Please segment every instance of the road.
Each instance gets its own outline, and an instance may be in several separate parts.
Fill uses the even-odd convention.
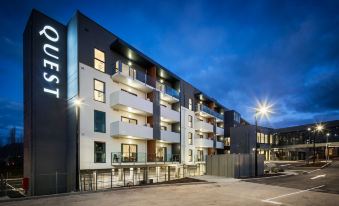
[[[333,165],[325,169],[313,171],[309,171],[310,173],[293,176],[283,177],[277,177],[268,179],[242,180],[221,177],[205,176],[197,177],[207,181],[207,183],[200,183],[180,185],[156,185],[136,188],[136,187],[113,190],[103,192],[85,193],[76,193],[69,195],[53,196],[9,202],[0,202],[0,205],[13,206],[43,206],[48,205],[81,206],[106,206],[116,205],[123,206],[127,205],[144,206],[167,206],[174,205],[189,206],[193,205],[197,206],[204,205],[229,205],[234,206],[241,205],[272,206],[277,205],[320,206],[324,205],[329,206],[339,206],[339,185],[339,162],[334,162]]]
[[[261,179],[255,180],[257,179],[245,180],[249,182],[264,184],[267,185],[272,185],[291,188],[294,188],[302,190],[322,186],[322,187],[313,190],[315,191],[328,193],[339,194],[339,161],[333,161],[331,166],[327,167],[323,169],[312,170],[308,168],[307,171],[302,174],[293,176],[289,176],[276,178],[267,178]],[[289,169],[299,169],[301,168],[290,166],[289,164]]]

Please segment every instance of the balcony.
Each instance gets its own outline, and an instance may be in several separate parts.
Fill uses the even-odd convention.
[[[224,135],[224,128],[218,127],[216,127],[216,135]]]
[[[224,143],[219,141],[216,141],[216,148],[219,149],[224,149]]]
[[[112,108],[122,110],[133,113],[137,114],[146,115],[152,115],[153,111],[153,103],[149,101],[131,94],[127,92],[121,91],[115,91],[117,92],[113,92],[110,96],[110,104]]]
[[[210,139],[202,138],[195,138],[195,145],[196,147],[205,148],[213,148],[213,143],[214,141]]]
[[[165,164],[178,164],[180,160],[180,154],[170,154],[162,155],[158,154],[140,153],[133,153],[123,152],[125,153],[119,152],[112,152],[111,155],[111,163],[113,166],[118,165],[144,165]]]
[[[225,117],[221,114],[217,112],[202,104],[197,104],[196,107],[196,112],[200,115],[204,117],[208,117],[208,118],[212,117],[216,118],[217,123],[218,122],[222,122],[224,118]]]
[[[156,85],[156,81],[151,77],[145,73],[132,68],[128,65],[125,64],[120,61],[116,61],[116,67],[115,72],[112,76],[113,80],[130,86],[138,90],[145,92],[150,92],[154,89]]]
[[[159,82],[156,82],[156,89],[160,91],[160,99],[164,101],[168,102],[172,104],[172,103],[179,102],[180,94],[178,91],[172,88],[167,85],[163,84]]]
[[[162,140],[169,143],[180,143],[180,134],[175,132],[169,131],[161,130],[161,140]]]
[[[203,121],[199,121],[199,120],[195,122],[195,129],[201,132],[209,133],[213,133],[214,132],[213,127],[213,125],[209,123]]]
[[[145,126],[132,124],[127,123],[119,121],[117,121],[110,124],[110,135],[113,137],[123,137],[137,139],[153,139],[153,128]]]
[[[166,122],[171,123],[180,122],[180,113],[168,107],[160,106],[160,112],[161,120]]]

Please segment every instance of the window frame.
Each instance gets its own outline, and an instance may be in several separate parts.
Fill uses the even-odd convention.
[[[188,132],[188,143],[189,145],[193,145],[193,133],[192,132]]]
[[[136,122],[135,126],[136,125],[138,125],[138,120],[136,119],[131,118],[123,116],[121,116],[121,120],[122,123],[123,121],[122,120],[124,119],[128,119],[129,120],[128,123],[131,124],[132,124],[131,121],[132,120]],[[127,122],[126,122],[126,123],[127,123]]]
[[[106,163],[106,142],[98,141],[94,141],[94,163]],[[102,153],[104,156],[103,161],[98,162],[96,156],[97,158],[96,144],[99,143],[100,143],[104,145],[104,151]]]
[[[138,146],[137,144],[133,144],[121,143],[121,162],[137,162],[138,160]],[[136,152],[135,161],[131,161],[130,159],[134,156],[131,156],[131,154],[130,150],[131,152],[130,146],[135,146],[136,150]],[[123,155],[124,153],[128,153],[128,159],[130,160],[126,161],[122,158],[124,157]],[[129,146],[129,150],[128,152],[124,152],[123,147],[125,146],[123,145],[127,145]]]
[[[188,126],[191,128],[193,128],[193,116],[192,115],[188,115]]]
[[[106,133],[106,112],[101,111],[94,109],[94,132],[102,133]],[[102,131],[96,130],[96,125],[95,127],[96,123],[96,114],[95,116],[96,112],[101,113],[105,114],[104,115],[104,131]]]
[[[188,159],[189,157],[188,161],[190,162],[193,162],[193,151],[194,150],[190,149],[188,151]]]
[[[95,78],[93,80],[93,99],[98,102],[105,103],[106,103],[106,83],[102,81]],[[100,92],[102,92],[104,97],[103,96],[103,101],[102,101],[95,99],[95,91]],[[95,87],[95,81],[97,81],[103,83],[103,91],[97,90]]]
[[[98,71],[105,73],[106,71],[106,67],[105,63],[106,57],[105,52],[95,47],[94,48],[94,53],[93,58],[94,56],[93,60],[94,60],[93,64],[94,62],[93,68]],[[95,54],[95,50],[97,50],[103,53],[104,55],[104,61],[100,60],[101,59],[96,58]],[[100,69],[99,69],[95,67],[95,62],[96,60],[102,63],[103,63],[104,67],[102,72]]]

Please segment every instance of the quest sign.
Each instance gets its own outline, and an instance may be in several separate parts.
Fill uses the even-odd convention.
[[[69,139],[67,135],[67,113],[68,109],[67,104],[67,27],[52,19],[38,11],[33,10],[25,28],[24,35],[24,115],[24,177],[28,178],[29,182],[29,194],[34,195],[40,195],[64,192],[70,190],[66,179],[69,178],[67,164],[67,155],[69,152]]]

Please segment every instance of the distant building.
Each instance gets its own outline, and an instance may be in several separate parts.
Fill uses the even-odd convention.
[[[14,127],[9,130],[8,144],[15,144],[16,142],[16,128]]]

